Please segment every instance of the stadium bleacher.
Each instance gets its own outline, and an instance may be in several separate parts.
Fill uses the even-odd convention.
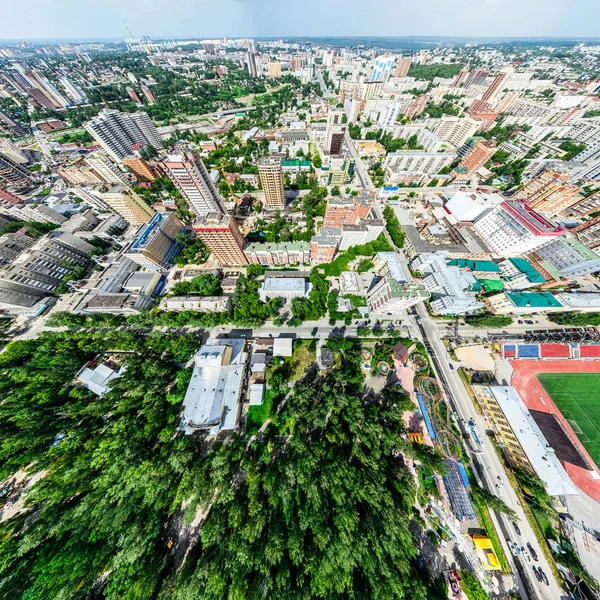
[[[519,344],[517,348],[518,350],[518,358],[540,358],[540,344]]]

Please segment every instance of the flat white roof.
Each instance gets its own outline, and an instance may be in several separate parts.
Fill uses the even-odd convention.
[[[263,280],[263,291],[296,291],[304,293],[305,292],[306,280],[302,278],[283,277],[279,278],[273,277],[269,277]]]
[[[519,396],[516,390],[511,386],[491,386],[490,388],[512,429],[538,476],[543,481],[549,495],[553,496],[564,495],[579,495],[579,490],[571,481],[564,468],[529,411]]]
[[[293,342],[292,338],[275,338],[273,341],[273,356],[292,356],[293,348]]]

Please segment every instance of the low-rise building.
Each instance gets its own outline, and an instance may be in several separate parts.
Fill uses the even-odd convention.
[[[74,312],[87,314],[100,313],[122,314],[125,315],[137,314],[142,311],[149,310],[154,306],[154,299],[142,294],[116,293],[96,293],[92,292],[85,296],[79,304],[75,307]]]
[[[550,496],[576,495],[580,492],[571,481],[554,450],[549,444],[538,424],[513,387],[509,386],[473,386],[474,391],[488,418],[488,422],[505,454],[514,466],[527,470],[541,479]]]
[[[540,262],[542,267],[546,261],[561,272],[567,278],[574,278],[596,272],[600,271],[600,255],[586,247],[572,235],[567,235],[562,237],[553,239],[543,244],[531,252],[527,257],[533,261]]]
[[[244,386],[245,374],[248,358],[244,339],[228,339],[224,340],[209,338],[206,344],[202,346],[194,358],[192,376],[183,403],[183,414],[180,427],[187,435],[198,431],[214,436],[224,432],[231,432],[236,429],[239,421],[240,405]]]
[[[306,242],[283,242],[281,243],[253,243],[248,245],[245,250],[246,255],[250,264],[273,265],[291,265],[298,264],[303,265],[310,264],[310,243]]]
[[[341,228],[340,231],[340,238],[324,235],[319,235],[311,237],[310,254],[311,261],[317,264],[329,263],[333,260],[336,254],[341,236]]]
[[[192,311],[192,310],[204,312],[226,312],[232,310],[231,296],[208,296],[186,295],[180,296],[167,297],[162,300],[160,304],[161,309],[167,311]]]
[[[259,291],[260,297],[263,302],[272,298],[278,298],[289,299],[307,297],[312,287],[312,286],[305,277],[282,277],[266,276],[262,283],[261,287]]]
[[[363,221],[355,225],[342,225],[341,230],[341,237],[338,250],[342,251],[354,246],[366,244],[377,239],[385,228],[385,222],[381,219],[373,219]]]

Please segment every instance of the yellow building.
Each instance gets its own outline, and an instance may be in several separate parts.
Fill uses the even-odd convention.
[[[268,77],[271,78],[281,78],[282,75],[281,64],[280,62],[269,62],[267,66],[268,68]]]
[[[476,552],[481,562],[484,569],[490,571],[499,571],[501,568],[498,558],[493,549],[490,539],[485,535],[474,533],[471,537],[475,546]]]

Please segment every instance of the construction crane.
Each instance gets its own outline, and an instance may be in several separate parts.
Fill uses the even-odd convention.
[[[235,194],[232,186],[229,181],[227,177],[227,174],[223,165],[221,163],[218,167],[218,168],[221,172],[228,187],[231,196],[235,204],[239,203],[238,202],[238,199]]]

